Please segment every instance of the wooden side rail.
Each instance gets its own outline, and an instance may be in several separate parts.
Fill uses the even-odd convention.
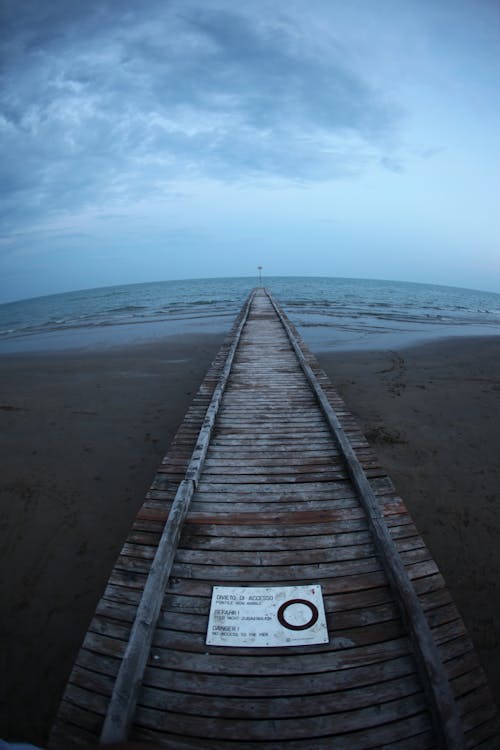
[[[159,542],[144,588],[127,645],[113,689],[100,737],[100,743],[113,743],[125,741],[132,721],[164,594],[169,579],[183,524],[203,466],[216,418],[242,332],[248,317],[255,291],[249,295],[218,382],[209,405],[183,481],[179,485]]]
[[[386,524],[379,509],[379,504],[366,475],[342,427],[336,414],[306,358],[292,328],[280,307],[266,289],[269,298],[284,328],[309,384],[313,390],[345,461],[346,466],[368,520],[381,561],[392,588],[417,656],[417,663],[427,695],[435,729],[441,748],[448,750],[465,750],[465,739],[460,718],[447,676],[426,618],[418,598]]]

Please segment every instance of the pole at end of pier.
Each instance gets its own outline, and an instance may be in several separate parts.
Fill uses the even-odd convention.
[[[259,286],[263,285],[261,284],[262,278],[261,279],[262,269],[263,267],[259,265],[258,267],[259,277]]]

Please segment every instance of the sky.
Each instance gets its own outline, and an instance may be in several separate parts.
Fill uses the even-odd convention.
[[[500,1],[494,0],[254,0],[244,3],[219,0],[0,0],[0,301],[91,287],[169,279],[254,275],[259,264],[267,275],[342,276],[438,283],[500,292],[500,84]]]

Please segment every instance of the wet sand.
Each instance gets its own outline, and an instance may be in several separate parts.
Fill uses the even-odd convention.
[[[395,351],[332,353],[317,353],[317,357],[351,410],[405,502],[442,573],[466,624],[488,678],[496,703],[500,706],[500,405],[500,337],[448,340]]]
[[[135,347],[82,353],[0,357],[0,447],[4,463],[0,480],[0,599],[3,608],[0,629],[0,669],[2,676],[0,737],[44,744],[70,669],[117,554],[157,466],[222,340],[221,335],[193,335]],[[449,341],[391,352],[318,353],[318,358],[357,417],[403,497],[447,580],[476,645],[496,697],[500,703],[500,585],[497,572],[500,568],[500,463],[498,453],[500,390],[500,338]]]
[[[2,605],[0,628],[0,738],[45,743],[64,685],[97,603],[119,551],[160,462],[224,337],[191,335],[154,344],[86,353],[0,357],[0,448],[3,466],[0,481],[0,601]]]

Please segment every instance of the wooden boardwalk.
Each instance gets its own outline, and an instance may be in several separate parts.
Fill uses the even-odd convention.
[[[403,750],[431,748],[500,748],[500,722],[484,676],[463,623],[440,574],[399,496],[337,393],[293,328],[264,290],[257,289],[246,304],[205,379],[160,468],[112,572],[72,671],[51,735],[50,749],[126,738],[156,742],[173,749],[365,750],[382,747]],[[213,586],[289,586],[303,584],[321,584],[330,639],[327,644],[266,648],[205,645],[208,617]]]

